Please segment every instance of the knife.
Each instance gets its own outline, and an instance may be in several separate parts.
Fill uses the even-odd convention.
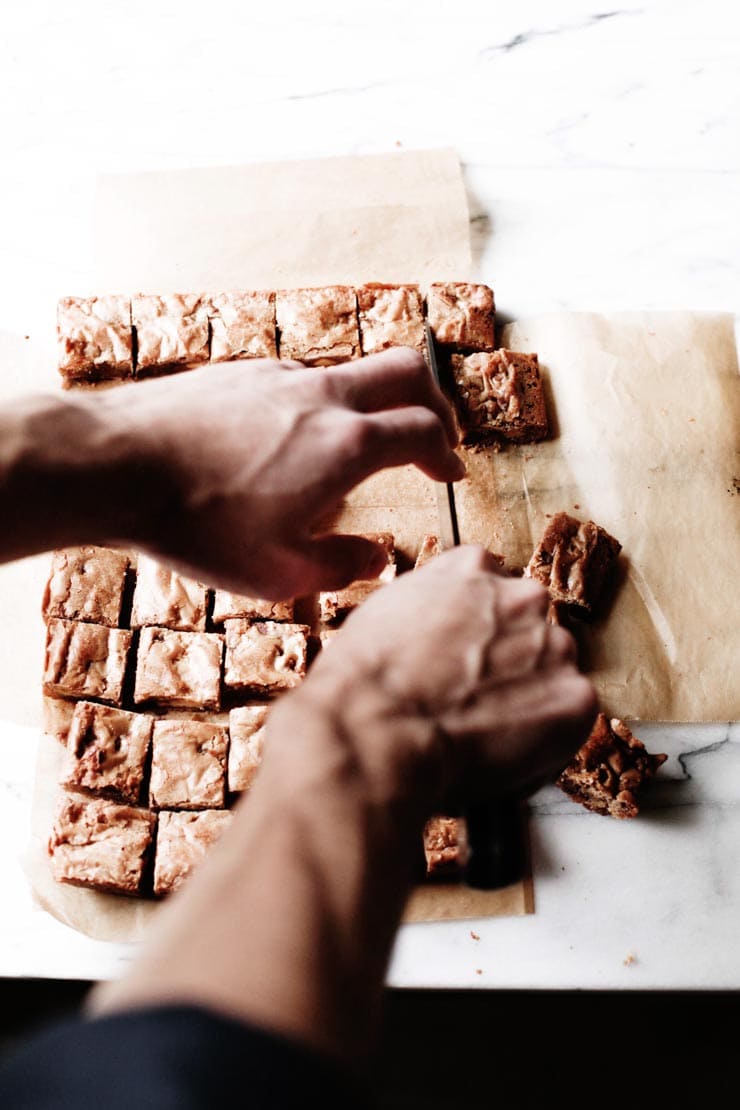
[[[525,842],[521,809],[518,800],[502,799],[495,802],[478,803],[468,808],[465,814],[468,840],[468,853],[463,872],[463,881],[470,887],[490,890],[499,889],[522,879],[525,873]],[[453,483],[435,482],[439,521],[440,543],[444,550],[461,544]],[[428,321],[425,326],[428,363],[437,386],[445,393],[440,373],[432,331]]]

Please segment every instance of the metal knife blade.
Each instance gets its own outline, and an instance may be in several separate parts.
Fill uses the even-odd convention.
[[[478,803],[465,813],[468,838],[468,856],[464,870],[464,881],[470,887],[490,890],[499,889],[521,879],[525,870],[524,836],[519,802],[515,800],[504,799],[493,803]],[[435,483],[441,545],[444,550],[459,545],[460,539],[453,483]],[[432,331],[427,321],[425,327],[428,362],[436,384],[443,390]]]

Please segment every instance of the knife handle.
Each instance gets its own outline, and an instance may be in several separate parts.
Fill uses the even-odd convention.
[[[521,880],[526,872],[526,855],[523,817],[519,801],[514,799],[503,799],[493,803],[480,803],[470,808],[465,815],[468,835],[468,858],[464,870],[463,881],[470,887],[489,890],[499,889]]]

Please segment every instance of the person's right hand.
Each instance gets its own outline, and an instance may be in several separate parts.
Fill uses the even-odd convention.
[[[353,613],[326,651],[321,653],[301,690],[294,692],[296,710],[300,703],[326,705],[339,717],[345,737],[368,774],[377,776],[377,788],[393,797],[420,788],[438,796],[423,803],[430,807],[452,793],[460,802],[515,793],[523,796],[554,778],[585,739],[597,711],[592,683],[577,670],[574,638],[565,629],[546,623],[547,593],[534,581],[501,576],[493,558],[480,547],[462,547],[436,558],[423,568],[379,589]]]

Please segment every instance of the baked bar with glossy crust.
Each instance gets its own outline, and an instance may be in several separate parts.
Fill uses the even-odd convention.
[[[156,817],[147,810],[100,799],[88,799],[65,794],[60,803],[48,844],[54,878],[58,881],[121,894],[136,895],[141,894],[142,882],[151,850]]]
[[[205,631],[208,596],[207,586],[182,575],[145,555],[139,555],[137,561],[136,583],[134,590],[130,623],[133,628],[154,625],[182,631]]]
[[[490,353],[480,352],[468,355],[452,354],[451,361],[458,415],[465,443],[490,443],[501,439],[517,443],[528,443],[540,441],[548,436],[548,420],[544,392],[537,355],[499,349]]]
[[[357,288],[357,297],[362,351],[365,355],[378,352],[391,347],[406,346],[421,350],[425,348],[423,301],[419,287],[415,285],[396,285],[377,283],[369,283]]]
[[[667,758],[666,754],[650,754],[642,743],[621,719],[608,717],[600,712],[588,738],[555,782],[566,794],[592,812],[621,819],[638,816],[641,790],[655,775]]]
[[[430,284],[427,294],[427,318],[436,341],[441,346],[466,351],[492,351],[495,346],[495,308],[493,291],[488,285],[460,282],[442,282]]]
[[[442,553],[442,545],[439,537],[432,534],[425,534],[422,538],[421,544],[415,562],[414,569],[419,569]]]
[[[573,605],[590,612],[601,594],[607,577],[621,550],[621,543],[593,521],[580,522],[566,513],[562,512],[554,515],[548,524],[524,572],[526,576],[535,579],[547,588],[552,600]]]
[[[127,659],[133,635],[129,630],[113,629],[102,625],[52,618],[47,622],[47,630],[43,689],[45,694],[82,698],[97,698],[117,705],[121,702]]]
[[[211,330],[210,347],[210,361],[225,361],[235,359],[262,358],[273,358],[277,356],[275,305],[275,294],[271,291],[233,291],[211,295],[208,299],[208,312]]]
[[[75,706],[67,738],[67,764],[61,780],[62,784],[72,789],[108,796],[134,805],[140,802],[151,740],[153,720],[151,716],[86,701],[78,701]]]
[[[138,704],[150,702],[173,707],[216,709],[220,708],[220,686],[223,637],[215,633],[175,631],[156,627],[145,627],[140,631],[137,655],[134,701]]]
[[[88,622],[115,627],[119,624],[126,581],[130,560],[126,552],[92,545],[58,550],[53,553],[50,574],[45,587],[42,609],[45,619],[54,617]]]
[[[351,286],[336,286],[279,290],[276,297],[276,313],[279,341],[279,353],[281,358],[301,361],[308,366],[327,366],[357,358],[361,354],[355,290]]]
[[[423,832],[423,844],[426,863],[427,876],[435,878],[451,876],[464,865],[467,853],[467,847],[465,823],[462,818],[443,816],[434,816],[426,822]]]
[[[149,796],[152,809],[185,809],[223,808],[225,804],[226,766],[229,737],[228,728],[208,721],[159,719],[154,722]]]
[[[349,586],[337,591],[327,591],[319,593],[319,606],[321,623],[329,623],[343,619],[346,615],[369,597],[374,591],[395,578],[397,571],[394,537],[391,533],[382,533],[363,533],[365,537],[379,544],[385,550],[387,562],[379,577],[366,580],[357,580]]]
[[[208,361],[210,352],[209,335],[208,300],[200,294],[180,294],[160,295],[138,294],[132,298],[132,318],[136,340],[136,377],[149,376],[171,368],[184,368]]]
[[[226,649],[224,675],[225,687],[253,693],[272,694],[297,686],[306,675],[309,625],[269,622],[250,622],[241,618],[225,621]]]
[[[266,706],[245,706],[232,709],[229,715],[229,746],[227,778],[229,792],[243,792],[251,787],[262,759],[266,720],[270,709]]]
[[[154,894],[164,896],[179,888],[223,833],[233,818],[233,812],[226,810],[203,810],[198,812],[178,811],[163,811],[159,813],[154,873]]]
[[[81,381],[130,378],[133,373],[133,356],[131,302],[129,297],[111,295],[89,298],[64,297],[57,304],[58,368],[66,386]]]
[[[220,589],[215,589],[212,616],[213,623],[222,624],[226,619],[241,618],[252,620],[290,622],[294,620],[294,604],[293,600],[273,601],[249,597]]]

